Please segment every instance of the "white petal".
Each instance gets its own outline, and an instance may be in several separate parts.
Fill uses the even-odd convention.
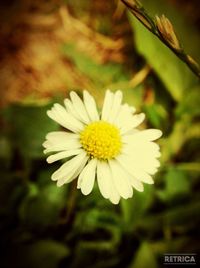
[[[58,152],[64,150],[70,150],[77,149],[81,148],[81,144],[80,146],[79,143],[76,141],[72,141],[70,145],[69,144],[69,148],[68,146],[63,146],[63,147],[59,145],[57,146],[50,146],[42,152],[46,153],[44,154],[48,153],[53,152]]]
[[[127,140],[125,141],[133,142],[138,143],[136,142],[153,141],[159,138],[160,136],[161,138],[162,132],[160,130],[156,129],[149,129],[145,130],[139,131],[130,136],[130,135],[125,136],[122,138]]]
[[[69,157],[76,155],[77,155],[83,151],[80,149],[76,149],[74,150],[63,151],[52,155],[47,158],[47,162],[50,163],[52,163],[61,159]]]
[[[144,191],[144,187],[142,183],[138,180],[136,179],[132,176],[131,177],[131,184],[133,187],[133,189],[134,187],[137,191],[142,192]]]
[[[74,132],[78,132],[82,130],[83,128],[83,124],[72,116],[72,115],[68,113],[64,107],[59,104],[54,104],[53,108],[51,110],[47,111],[47,115],[53,120],[60,124],[62,126]]]
[[[114,95],[111,91],[110,93],[110,90],[107,90],[105,96],[104,102],[102,110],[101,120],[102,120],[106,121],[110,113],[111,109],[113,103]]]
[[[121,106],[122,96],[123,96],[121,91],[117,91],[114,95],[113,103],[109,114],[107,120],[109,121],[107,122],[113,123],[120,110]]]
[[[80,188],[82,193],[85,195],[88,195],[92,190],[94,185],[96,170],[97,163],[97,159],[92,159],[85,167],[79,176],[78,180],[78,184],[77,188]]]
[[[127,172],[127,170],[125,170],[121,165],[121,167],[126,174],[127,178],[129,179],[130,183],[134,189],[135,188],[137,191],[142,192],[143,192],[144,188],[142,183],[134,177],[134,176]]]
[[[160,166],[160,162],[156,159],[157,155],[157,154],[153,152],[153,153],[147,150],[141,151],[141,148],[139,151],[139,149],[131,151],[131,148],[128,148],[128,146],[124,147],[122,150],[122,154],[126,155],[135,165],[144,170],[148,173],[153,175],[156,171],[154,170]]]
[[[117,161],[122,165],[125,170],[131,174],[138,180],[149,184],[153,184],[154,182],[151,176],[144,171],[139,167],[135,165],[135,164],[130,158],[125,155],[120,155],[116,157]]]
[[[89,116],[90,120],[93,121],[98,121],[99,119],[99,115],[97,110],[96,103],[94,99],[89,93],[88,91],[84,90],[83,95],[85,107]]]
[[[43,144],[43,146],[47,149],[43,151],[45,152],[44,153],[60,151],[77,149],[81,147],[79,135],[65,132],[61,131],[56,131],[58,132],[51,132],[47,134],[46,139],[47,139]]]
[[[140,135],[141,131],[138,131],[132,134],[133,135],[128,135],[126,134],[122,136],[122,141],[123,143],[129,145],[127,146],[131,146],[135,148],[141,148],[141,152],[142,150],[143,152],[145,147],[145,151],[159,151],[160,149],[159,145],[152,141],[148,141],[148,140],[144,138],[140,138]]]
[[[112,203],[114,204],[118,204],[120,200],[120,196],[116,189],[114,189],[116,188],[112,189],[110,196],[110,198],[109,198]]]
[[[72,103],[69,99],[65,99],[64,102],[67,112],[74,116],[74,117],[80,121],[82,121],[81,117],[79,115],[76,111]]]
[[[97,180],[101,194],[106,198],[109,198],[112,203],[114,204],[118,204],[120,199],[120,197],[119,193],[118,193],[113,181],[111,171],[109,166],[107,162],[102,161],[98,161],[97,166]]]
[[[97,180],[99,188],[100,191],[104,198],[109,198],[110,196],[110,190],[112,186],[111,185],[112,182],[110,176],[110,172],[109,167],[107,162],[102,161],[98,161],[97,166]]]
[[[85,157],[78,168],[77,168],[75,172],[67,182],[68,183],[69,183],[73,180],[78,177],[81,171],[82,171],[86,164],[89,158],[90,157]]]
[[[64,179],[61,180],[61,179],[57,181],[57,186],[59,187],[63,186],[64,182]]]
[[[64,184],[69,183],[73,180],[78,177],[79,173],[81,172],[85,165],[88,159],[87,155],[85,158],[81,159],[81,161],[80,161],[78,166],[76,166],[72,169],[71,170],[67,175],[68,176],[64,175],[61,179],[60,177],[57,182],[57,186],[62,186]]]
[[[129,110],[131,113],[132,114],[136,112],[136,108],[133,106],[131,106],[127,104],[124,104],[128,106]]]
[[[130,124],[129,123],[132,117],[132,113],[129,105],[128,104],[125,104],[121,105],[119,112],[115,119],[113,123],[118,127],[121,128],[126,124]]]
[[[70,95],[74,108],[84,123],[88,124],[90,122],[85,106],[79,96],[73,91],[70,94]]]
[[[64,177],[68,177],[68,175],[71,171],[80,166],[80,164],[82,161],[86,156],[86,155],[85,151],[81,151],[83,152],[81,153],[65,163],[56,171],[54,172],[52,176],[52,180],[59,180],[59,179]],[[68,179],[70,178],[66,178]]]
[[[135,128],[133,129],[132,129],[126,132],[125,135],[127,136],[128,135],[132,135],[139,131],[139,130]]]
[[[46,135],[46,139],[49,140],[51,140],[56,142],[61,139],[66,138],[66,139],[75,138],[79,137],[79,135],[72,133],[64,131],[52,131],[54,132],[50,132]]]
[[[112,176],[117,190],[120,195],[121,196],[126,199],[132,197],[133,193],[133,191],[130,182],[127,177],[126,173],[124,172],[123,171],[119,164],[116,160],[109,160],[109,164],[111,169]]]
[[[145,114],[144,113],[140,113],[142,114],[133,115],[127,123],[123,125],[120,132],[122,133],[120,134],[124,134],[128,132],[134,128],[136,127],[143,122],[145,118]]]
[[[152,142],[137,142],[139,143],[128,142],[127,144],[123,144],[123,148],[122,149],[123,153],[128,154],[134,154],[137,158],[138,159],[143,159],[141,160],[147,159],[151,160],[151,159],[155,160],[153,159],[160,157],[160,149],[158,145],[156,143]]]

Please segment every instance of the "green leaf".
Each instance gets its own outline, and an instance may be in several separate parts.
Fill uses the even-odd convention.
[[[186,173],[180,170],[177,170],[176,168],[172,168],[167,172],[165,180],[166,180],[166,189],[167,193],[169,196],[173,196],[178,194],[182,194],[189,193],[190,191],[190,181]]]
[[[176,33],[180,40],[186,52],[196,59],[198,61],[200,61],[199,47],[200,45],[200,39],[198,30],[194,25],[188,18],[188,17],[183,14],[185,13],[180,12],[180,8],[175,8],[175,6],[164,0],[142,0],[142,2],[145,8],[149,14],[153,17],[156,15],[160,15],[165,14],[165,16],[169,18],[173,25]]]
[[[158,266],[156,258],[149,243],[145,242],[143,242],[140,247],[136,253],[136,255],[132,263],[129,267],[130,268],[146,268],[150,267],[153,268],[157,268]]]
[[[165,181],[166,187],[165,185],[165,190],[159,191],[158,194],[163,200],[168,201],[181,196],[187,195],[190,193],[191,189],[191,181],[187,174],[185,172],[174,167],[171,168],[170,167],[165,176]]]
[[[190,125],[190,121],[189,123],[188,120],[184,120],[180,121],[177,121],[174,125],[174,127],[170,135],[166,138],[162,140],[162,151],[161,160],[164,164],[165,163],[173,156],[178,153],[178,152],[181,148],[186,140],[186,135],[183,135],[184,132],[185,134]]]
[[[80,212],[79,213],[76,218],[75,225],[75,229],[77,229],[82,233],[88,233],[95,232],[95,230],[101,229],[103,230],[107,233],[109,233],[109,237],[106,236],[106,240],[103,235],[101,238],[102,242],[106,244],[111,247],[112,247],[119,243],[120,237],[120,219],[116,216],[115,212],[110,209],[109,210],[105,208],[103,211],[99,209],[95,208],[93,209],[89,209],[86,211],[84,210]]]
[[[0,201],[1,205],[0,210],[0,215],[2,219],[1,223],[9,221],[10,219],[15,217],[17,213],[18,205],[19,207],[19,202],[23,199],[27,192],[27,186],[22,179],[18,177],[11,174],[8,174],[4,173],[1,169],[0,178],[1,176],[0,185]],[[9,196],[8,194],[9,191]]]
[[[168,115],[166,111],[163,107],[163,106],[156,104],[152,104],[150,105],[146,105],[144,106],[144,110],[152,126],[156,128],[160,128],[163,123],[167,120]]]
[[[164,210],[160,213],[143,217],[138,224],[138,228],[153,233],[153,232],[157,233],[160,229],[161,232],[163,230],[163,226],[176,227],[185,227],[190,226],[194,227],[199,221],[200,202],[198,200],[194,200],[200,197],[195,197],[192,202],[188,203],[188,202],[167,210]]]
[[[74,44],[68,44],[63,47],[63,50],[64,54],[68,56],[74,63],[80,71],[92,80],[97,87],[104,87],[115,82],[123,81],[128,79],[129,76],[127,74],[123,69],[122,65],[115,63],[110,62],[110,63],[103,64],[99,64],[97,63],[91,58],[85,54],[78,50]]]
[[[0,149],[1,147],[0,154],[0,159],[2,159],[9,160],[11,156],[12,150],[11,152],[11,148],[8,138],[5,136],[0,136]]]
[[[192,89],[188,90],[187,97],[182,100],[177,107],[175,112],[177,117],[181,117],[182,115],[186,115],[192,117],[199,116],[200,114],[200,96],[199,92],[200,90],[200,86],[195,86],[197,87],[191,88]]]
[[[48,132],[58,130],[58,125],[50,119],[48,117],[46,114],[47,109],[50,109],[49,105],[40,107],[41,106],[30,106],[18,105],[14,105],[6,109],[4,113],[5,117],[10,125],[11,129],[11,138],[14,144],[25,159],[31,158],[35,158],[44,157],[42,144],[44,141],[45,137]]]
[[[165,85],[167,89],[175,100],[180,101],[183,97],[185,92],[196,84],[198,80],[188,67],[171,51],[155,36],[150,32],[130,13],[129,16],[130,22],[134,32],[134,38],[136,45],[137,49],[141,55],[143,55],[147,61],[153,68],[158,76]],[[147,8],[147,12],[153,13],[154,15],[159,14],[163,14],[165,11],[164,4],[157,1],[145,1]],[[190,32],[188,32],[186,37],[190,37]],[[179,12],[176,17],[180,16]]]
[[[108,268],[117,267],[117,265],[119,261],[119,257],[116,253],[116,249],[108,242],[102,242],[97,240],[95,241],[80,241],[75,249],[75,254],[76,258],[73,258],[72,265],[72,267],[77,267],[77,268],[81,266],[87,267],[104,268]]]
[[[200,166],[198,162],[192,162],[190,163],[181,163],[177,165],[177,168],[184,171],[191,171],[200,172]]]
[[[185,143],[187,141],[194,138],[199,138],[200,136],[200,124],[198,123],[192,123],[190,118],[188,116],[184,116],[180,121],[176,121],[174,125],[174,127],[171,133],[167,138],[163,138],[162,141],[161,145],[162,151],[161,160],[164,164],[168,161],[177,154],[178,154]]]
[[[55,268],[59,267],[59,263],[61,260],[69,255],[69,249],[63,244],[50,239],[46,240],[37,240],[39,241],[32,243],[34,244],[19,245],[14,249],[11,248],[9,254],[9,258],[7,258],[5,267],[28,268],[26,267],[33,268],[39,267],[48,268]]]
[[[173,237],[172,239],[166,240],[167,239],[156,240],[155,242],[151,242],[151,247],[152,249],[156,254],[157,255],[161,256],[168,252],[196,252],[196,250],[191,250],[191,243],[192,237],[186,236],[182,235],[184,236]],[[198,242],[197,240],[196,245]],[[198,245],[197,246],[198,248]]]
[[[152,186],[153,185],[144,185],[144,192],[142,192],[134,191],[133,197],[130,199],[124,200],[126,199],[122,199],[120,205],[121,203],[121,207],[124,221],[125,222],[127,226],[132,228],[132,226],[137,224],[137,222],[145,213],[151,205],[153,201],[154,195],[154,190]]]
[[[29,191],[23,201],[19,210],[19,214],[22,221],[24,223],[32,229],[42,229],[48,226],[56,225],[59,220],[59,216],[61,211],[64,207],[67,201],[67,187],[58,187],[52,182],[50,178],[52,170],[48,170],[50,171],[45,171],[41,173],[38,180],[38,184],[31,184],[29,187]]]

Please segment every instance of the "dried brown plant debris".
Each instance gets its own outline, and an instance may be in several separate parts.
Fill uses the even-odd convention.
[[[1,9],[0,50],[0,77],[1,91],[0,106],[5,105],[11,102],[20,101],[32,97],[36,99],[44,98],[47,99],[58,93],[65,94],[67,90],[74,88],[92,88],[93,84],[88,77],[81,73],[70,59],[65,56],[61,53],[61,47],[64,43],[73,42],[77,45],[77,49],[87,54],[95,61],[100,64],[109,61],[113,61],[117,62],[122,61],[123,57],[121,51],[123,44],[123,40],[113,40],[107,36],[97,33],[78,19],[73,17],[68,11],[67,6],[63,6],[59,1],[48,1],[48,5],[40,1],[32,1],[34,0],[22,1],[14,1],[13,5],[7,6]]]

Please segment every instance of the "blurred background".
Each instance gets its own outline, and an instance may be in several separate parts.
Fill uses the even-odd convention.
[[[0,267],[5,268],[62,268],[66,267],[75,268],[85,267],[102,268],[130,268],[163,267],[163,253],[198,253],[200,249],[199,241],[200,207],[200,185],[198,177],[200,169],[199,161],[200,129],[199,117],[200,113],[199,81],[183,62],[178,58],[129,13],[121,1],[57,0],[42,1],[36,0],[7,0],[0,3],[0,103],[1,107],[0,122],[1,129],[0,140],[0,238],[1,252]],[[125,101],[136,107],[138,112],[146,112],[146,120],[142,127],[159,128],[165,133],[159,142],[162,152],[161,167],[155,177],[155,185],[146,185],[143,194],[135,191],[132,199],[122,200],[119,205],[115,206],[101,196],[97,186],[89,196],[83,196],[73,183],[59,188],[50,179],[52,172],[59,167],[60,163],[48,165],[43,154],[42,144],[47,133],[60,128],[46,116],[46,111],[55,102],[63,102],[69,91],[74,90],[81,94],[83,89],[87,89],[96,98],[99,108],[102,104],[104,93],[107,88],[123,91]],[[172,22],[186,51],[200,63],[200,9],[198,0],[143,0],[142,3],[151,16],[165,14]]]

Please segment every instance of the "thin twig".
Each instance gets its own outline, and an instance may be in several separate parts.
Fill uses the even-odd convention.
[[[142,83],[147,77],[151,71],[151,67],[149,65],[145,65],[140,71],[136,73],[132,79],[130,81],[130,85],[134,88]]]
[[[198,64],[191,56],[186,53],[185,52],[181,45],[179,40],[175,32],[172,24],[168,18],[167,18],[163,15],[160,17],[156,16],[154,20],[148,15],[146,11],[140,3],[136,0],[121,0],[128,8],[135,17],[151,32],[156,36],[170,49],[184,62],[185,62],[192,71],[193,73],[199,77],[200,77],[200,68]]]

